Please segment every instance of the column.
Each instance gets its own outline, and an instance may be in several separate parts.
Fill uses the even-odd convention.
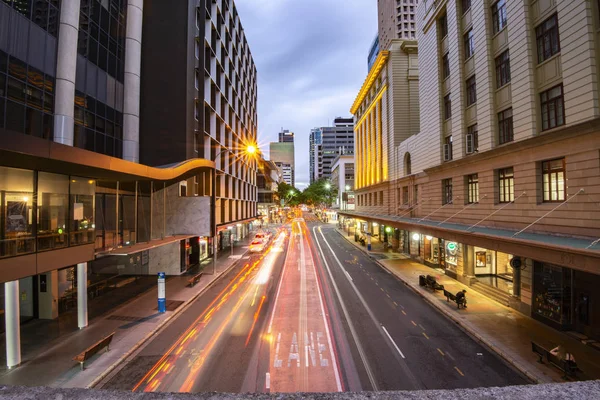
[[[139,162],[139,124],[140,90],[141,50],[143,6],[143,0],[128,0],[127,16],[124,77],[124,100],[123,123],[124,127],[123,136],[123,159],[134,162]]]
[[[80,7],[80,0],[72,0],[70,1],[63,1],[61,5],[57,55],[56,84],[54,127],[54,141],[66,145],[73,146],[74,138],[74,102],[78,35],[78,31]]]
[[[77,297],[78,319],[78,325],[79,329],[87,328],[88,323],[87,292],[88,285],[87,284],[87,262],[82,263],[77,263]]]
[[[19,280],[14,281],[5,282],[5,313],[6,347],[7,367],[12,368],[18,366],[21,362],[20,333],[20,321],[19,298]]]

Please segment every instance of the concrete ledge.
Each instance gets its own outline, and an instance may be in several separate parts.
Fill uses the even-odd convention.
[[[447,400],[496,399],[544,400],[559,399],[597,399],[600,392],[600,381],[589,381],[569,383],[516,386],[468,389],[418,391],[401,391],[346,393],[299,393],[277,394],[231,394],[210,392],[193,394],[173,393],[136,393],[121,391],[113,391],[86,389],[64,389],[41,387],[0,386],[0,399],[28,400],[33,399],[59,399],[63,400],[74,399],[105,400],[130,399],[178,399],[182,400],[201,399],[280,399],[284,398],[295,399],[353,399],[442,399]]]

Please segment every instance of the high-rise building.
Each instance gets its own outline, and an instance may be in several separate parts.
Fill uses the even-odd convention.
[[[368,61],[368,69],[370,72],[370,70],[378,56],[380,49],[379,37],[377,34],[375,38],[373,41],[369,50],[367,61]]]
[[[391,149],[390,182],[387,188],[375,186],[384,174],[367,168],[379,157],[357,136],[357,186],[359,193],[357,212],[345,214],[354,218],[361,230],[382,234],[394,248],[429,266],[443,269],[447,275],[496,300],[556,329],[573,331],[577,334],[600,339],[600,317],[590,311],[600,300],[594,288],[600,284],[600,211],[596,194],[600,191],[600,106],[596,100],[600,95],[598,61],[600,18],[598,3],[581,0],[549,2],[509,1],[484,2],[451,0],[444,2],[422,2],[418,7],[420,133],[401,138],[395,129],[396,143]],[[355,106],[359,120],[372,108],[368,95],[362,91]],[[412,114],[405,110],[387,117],[404,122]],[[374,143],[366,130],[366,143]],[[386,225],[394,234],[385,235]]]
[[[339,155],[350,154],[354,154],[354,122],[352,118],[348,118],[336,117],[333,126],[316,128],[312,130],[310,139],[311,151],[310,161],[311,165],[311,182],[324,178],[329,179],[331,175],[332,167],[334,159]]]
[[[235,4],[232,0],[213,2],[190,0],[167,2],[160,0],[145,0],[142,52],[143,69],[142,73],[141,130],[141,162],[155,166],[167,165],[195,158],[207,159],[215,162],[217,171],[216,192],[216,225],[227,236],[227,224],[241,224],[245,226],[257,215],[256,160],[245,155],[245,148],[257,143],[257,72]],[[210,177],[206,175],[193,179],[188,186],[188,193],[205,196],[210,190]]]
[[[420,0],[378,0],[378,34],[381,50],[388,50],[392,40],[396,39],[413,40],[417,40],[416,17],[416,10]]]
[[[282,170],[284,182],[292,186],[295,186],[295,157],[294,134],[291,132],[282,129],[279,133],[279,142],[270,142],[270,160],[276,163]]]

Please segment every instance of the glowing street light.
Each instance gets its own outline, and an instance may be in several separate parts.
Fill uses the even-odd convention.
[[[257,150],[256,146],[252,145],[248,145],[246,149],[246,153],[250,154],[254,154],[258,151]]]
[[[331,188],[331,184],[330,183],[326,183],[325,185],[325,189],[328,190],[332,189]]]
[[[351,189],[350,185],[346,185],[345,188],[346,191],[349,191]]]

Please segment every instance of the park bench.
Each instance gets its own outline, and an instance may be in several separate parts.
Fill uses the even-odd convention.
[[[538,344],[534,342],[531,342],[532,347],[532,351],[539,357],[538,362],[543,364],[543,359],[546,358],[547,362],[563,372],[563,376],[562,378],[566,380],[568,377],[576,378],[576,374],[581,371],[577,366],[576,362],[569,360],[562,359],[555,355],[551,353],[551,351]]]
[[[435,277],[428,275],[424,277],[421,274],[420,279],[420,284],[423,286],[428,287],[433,290],[444,290],[444,286],[438,283]]]
[[[447,298],[447,302],[452,301],[456,303],[457,304],[457,308],[460,308],[461,304],[462,305],[464,309],[465,307],[464,301],[458,301],[455,295],[448,291],[444,289],[443,292],[444,292],[444,296]]]
[[[203,274],[201,271],[200,273],[191,277],[188,281],[190,285],[190,287],[192,287],[197,283],[198,283],[200,279]]]
[[[102,349],[105,348],[109,351],[109,347],[115,332],[114,332],[109,335],[88,348],[78,355],[72,360],[79,362],[82,370],[84,370],[84,363],[97,353]]]

